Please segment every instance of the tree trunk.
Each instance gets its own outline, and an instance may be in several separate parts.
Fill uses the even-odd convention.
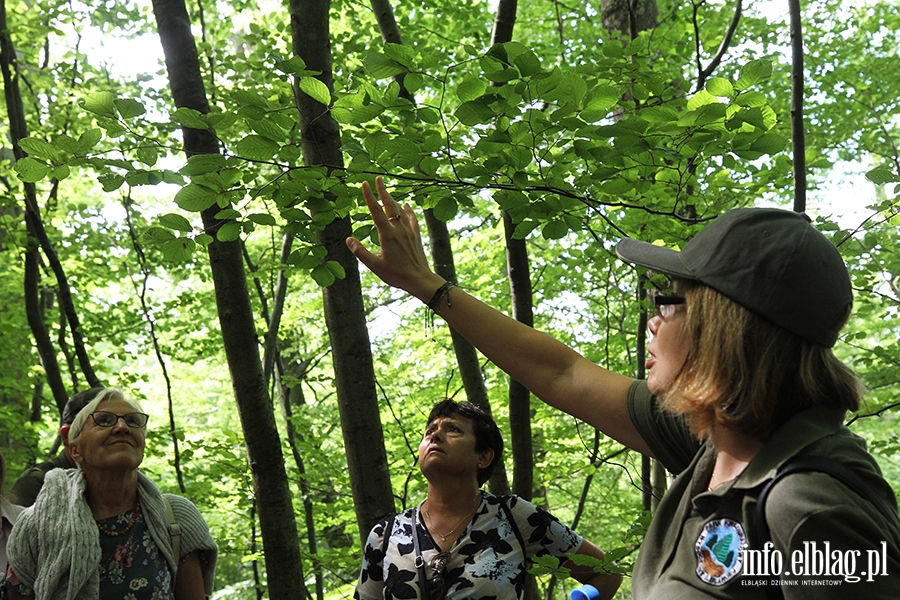
[[[60,415],[68,397],[53,345],[44,319],[40,289],[40,272],[39,235],[42,228],[34,183],[24,183],[25,201],[25,215],[28,238],[25,256],[24,290],[26,313],[45,373]],[[0,0],[0,69],[3,75],[5,99],[15,160],[23,159],[26,155],[19,146],[18,141],[28,136],[23,104],[15,70],[15,50],[12,44],[6,20],[5,0]]]
[[[216,239],[208,248],[223,341],[245,439],[253,480],[264,550],[270,599],[307,597],[300,557],[295,517],[273,407],[266,388],[259,352],[259,346],[241,253],[240,241],[221,242]],[[195,109],[205,114],[209,110],[190,22],[183,0],[154,0],[153,4],[175,106]],[[182,128],[186,156],[219,152],[216,138],[211,131]],[[206,231],[215,238],[223,222],[214,217],[222,208],[214,206],[201,214]]]
[[[510,379],[508,397],[510,428],[510,444],[513,463],[513,479],[512,492],[530,501],[534,496],[533,458],[533,445],[531,426],[530,391],[515,379]],[[508,212],[502,211],[506,245],[507,275],[511,291],[512,317],[518,321],[533,327],[533,301],[526,241],[513,238],[515,226]],[[500,0],[492,36],[492,45],[511,41],[517,10],[517,0]],[[524,587],[524,600],[539,598],[536,579],[531,575],[527,575]]]
[[[491,408],[482,370],[476,348],[464,337],[451,327],[450,330],[453,347],[467,399],[491,415]],[[425,219],[429,234],[430,245],[435,272],[446,280],[458,284],[449,233],[446,223],[436,218],[431,210],[425,210]],[[505,464],[501,460],[489,481],[489,490],[496,495],[510,494],[510,489]]]
[[[337,261],[344,268],[345,276],[323,290],[325,318],[331,344],[339,409],[360,539],[364,540],[372,526],[386,514],[395,510],[375,386],[374,368],[363,302],[357,261],[344,242],[352,233],[349,217],[337,218],[317,234],[317,242],[328,251],[325,260]],[[308,69],[321,71],[317,78],[333,91],[329,14],[330,0],[289,0],[293,53],[304,60]],[[300,115],[303,153],[305,165],[324,165],[338,169],[343,165],[339,128],[327,108],[300,90],[296,81],[295,96]]]
[[[511,446],[513,461],[513,493],[530,500],[534,495],[533,460],[533,450],[531,426],[530,391],[516,380],[510,378],[509,395],[509,406],[511,437]],[[533,299],[528,254],[525,239],[513,239],[515,227],[507,211],[503,211],[503,218],[506,243],[507,273],[510,287],[513,319],[533,327]]]
[[[479,360],[475,349],[467,340],[451,328],[451,335],[462,381],[469,401],[490,412],[488,396]],[[430,248],[435,272],[446,280],[455,284],[458,283],[448,228],[445,223],[434,216],[433,210],[425,210],[425,220],[429,235]],[[458,339],[463,341],[457,344]]]
[[[806,209],[806,193],[807,187],[806,178],[805,133],[803,110],[804,106],[804,62],[801,7],[799,0],[789,0],[790,30],[792,53],[791,82],[791,112],[792,150],[792,160],[794,175],[794,196],[793,211],[803,213]]]
[[[303,500],[306,534],[310,558],[312,559],[315,583],[316,600],[324,600],[324,583],[321,560],[317,559],[318,547],[314,517],[313,492],[306,474],[305,464],[298,448],[298,439],[303,437],[297,433],[293,420],[293,408],[294,398],[299,396],[298,405],[304,403],[302,389],[298,386],[295,393],[282,382],[284,367],[281,357],[278,331],[288,285],[288,278],[284,269],[279,269],[277,276],[272,309],[270,313],[266,296],[261,280],[256,276],[257,268],[253,263],[244,245],[242,251],[249,270],[254,274],[254,280],[263,318],[268,325],[264,350],[264,377],[268,388],[274,389],[285,418],[287,439],[299,476],[300,495]],[[284,233],[280,254],[280,264],[285,265],[291,251],[293,236],[289,233]],[[304,360],[302,372],[297,375],[298,380],[305,377],[305,371],[308,361]]]
[[[639,316],[636,344],[636,354],[638,359],[636,379],[644,379],[646,375],[645,360],[646,352],[648,316],[645,310]],[[646,455],[641,455],[641,476],[642,506],[645,511],[651,511],[653,502],[652,495],[652,458]],[[647,296],[646,289],[648,278],[642,273],[638,278],[637,300],[638,306],[642,305]]]
[[[501,0],[498,5],[498,9],[496,15],[492,35],[492,44],[507,42],[512,40],[513,32],[517,11],[517,0]]]
[[[313,491],[306,473],[305,464],[300,453],[297,442],[300,437],[293,422],[293,404],[302,405],[304,401],[300,385],[293,389],[282,385],[281,378],[284,368],[279,355],[276,359],[273,372],[280,403],[286,419],[288,440],[294,460],[300,475],[299,484],[303,501],[307,541],[310,555],[313,559],[313,565],[316,596],[317,600],[324,600],[324,579],[321,559],[316,558],[318,551],[318,545],[314,517],[314,506],[312,498]]]
[[[130,238],[139,262],[142,279],[138,295],[143,317],[147,324],[147,329],[153,349],[165,383],[169,421],[169,431],[172,442],[174,455],[173,463],[180,492],[185,495],[186,489],[181,464],[181,456],[178,438],[172,389],[172,384],[165,357],[160,346],[155,324],[155,319],[146,301],[146,294],[151,272],[149,268],[132,221],[131,208],[131,199],[126,199],[123,203]]]
[[[511,379],[508,393],[511,440],[510,444],[513,463],[513,492],[529,501],[533,496],[533,449],[531,428],[530,393],[521,383]],[[515,226],[507,211],[502,212],[506,242],[507,275],[510,286],[513,318],[529,326],[533,326],[533,301],[526,241],[513,238]],[[501,0],[498,6],[492,37],[492,45],[511,41],[516,16],[517,4],[516,0]]]
[[[276,284],[271,312],[268,308],[265,294],[258,279],[257,280],[258,295],[263,308],[263,316],[267,324],[267,329],[264,346],[263,362],[264,368],[264,377],[267,384],[272,380],[275,362],[279,354],[278,334],[288,287],[288,277],[286,272],[283,268],[279,268],[276,278]],[[291,253],[293,236],[290,232],[285,232],[283,236],[279,259],[279,265],[285,265]],[[256,271],[244,247],[244,254],[251,271]]]
[[[624,46],[641,31],[657,27],[657,0],[640,0],[634,4],[631,0],[601,0],[601,20],[603,27],[611,31],[618,31],[627,34],[621,37]],[[641,475],[642,507],[649,512],[653,507],[653,458],[641,456]],[[638,327],[637,347],[638,365],[636,375],[638,379],[644,379],[644,359],[646,344],[646,336],[647,314],[641,314]],[[645,279],[641,276],[638,281],[638,302],[642,302],[645,297]],[[625,95],[631,98],[630,89]]]
[[[656,0],[601,0],[601,23],[606,30],[627,32],[629,38],[635,37],[638,32],[654,28],[658,25],[658,9]]]
[[[472,344],[452,328],[450,328],[451,339],[467,399],[491,414],[489,399],[477,351]],[[446,223],[436,218],[432,209],[426,209],[424,212],[435,272],[446,280],[458,284],[448,229]],[[402,44],[402,38],[389,0],[370,0],[384,42]],[[489,481],[489,488],[493,494],[509,494],[509,486],[504,463],[500,462]],[[403,73],[394,78],[400,86],[400,96],[414,103],[416,98],[403,85]]]

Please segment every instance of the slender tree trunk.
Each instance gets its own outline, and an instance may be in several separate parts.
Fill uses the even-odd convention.
[[[345,276],[324,289],[325,318],[331,344],[340,416],[360,539],[364,540],[372,526],[386,514],[395,510],[375,386],[374,368],[361,290],[358,263],[344,242],[352,233],[349,217],[337,218],[317,234],[317,242],[327,250],[326,260],[334,260],[344,268]],[[330,0],[289,0],[293,53],[303,59],[309,69],[321,71],[317,78],[333,91],[329,14]],[[327,108],[301,91],[297,82],[295,94],[300,116],[304,164],[339,168],[343,165],[339,128]]]
[[[302,441],[303,437],[297,433],[293,420],[295,403],[298,407],[306,402],[303,397],[303,389],[299,385],[294,388],[289,388],[282,383],[281,376],[284,372],[284,366],[279,355],[275,363],[275,386],[278,390],[278,396],[287,424],[288,442],[300,475],[300,492],[303,498],[303,513],[305,517],[306,529],[306,541],[309,546],[309,552],[313,559],[313,569],[316,581],[316,599],[321,600],[325,599],[325,581],[322,571],[322,561],[315,558],[319,551],[319,545],[316,533],[315,512],[312,499],[313,490],[306,475],[306,467],[297,444],[298,440]]]
[[[304,404],[302,388],[296,387],[296,394],[281,381],[284,370],[278,339],[278,331],[287,289],[288,278],[284,269],[279,269],[276,280],[272,310],[269,310],[267,298],[260,279],[255,274],[258,268],[253,263],[244,245],[242,251],[249,269],[254,275],[254,279],[263,318],[268,325],[263,362],[265,380],[270,389],[274,389],[285,418],[287,439],[295,464],[300,475],[299,481],[300,495],[303,500],[306,532],[309,554],[312,559],[317,600],[324,600],[324,581],[321,561],[317,559],[318,549],[312,498],[312,490],[298,446],[298,438],[303,438],[297,432],[293,420],[293,409],[294,397],[299,396],[298,404]],[[280,264],[285,264],[290,254],[292,245],[292,234],[284,233],[280,254]],[[298,375],[298,380],[304,377],[308,360],[304,360],[303,372]]]
[[[451,328],[451,336],[461,377],[468,400],[490,413],[490,408],[488,396],[480,363],[476,349],[462,336]],[[435,272],[446,280],[454,283],[458,283],[448,228],[446,223],[436,218],[432,210],[425,210],[425,220],[429,235],[430,248]]]
[[[531,426],[530,391],[515,379],[510,379],[509,394],[509,406],[511,437],[511,445],[513,460],[513,493],[530,500],[534,493],[533,462],[533,448]],[[511,293],[513,318],[533,328],[533,300],[528,253],[525,240],[513,238],[515,227],[508,212],[503,210],[503,218],[506,241],[507,272]]]
[[[123,203],[129,235],[141,269],[141,285],[134,285],[141,309],[158,364],[165,383],[169,421],[169,433],[172,441],[174,454],[173,463],[180,492],[185,495],[186,489],[181,464],[181,458],[176,423],[171,381],[166,361],[159,343],[154,318],[146,302],[146,295],[150,273],[144,253],[133,225],[131,210],[131,199],[127,197]]]
[[[29,237],[25,255],[24,298],[27,319],[38,351],[48,384],[53,394],[59,415],[61,415],[67,399],[66,389],[56,356],[56,350],[53,345],[47,329],[43,314],[39,286],[40,282],[39,251],[35,240]],[[34,412],[40,421],[40,406]]]
[[[252,568],[254,584],[257,600],[262,600],[265,596],[265,588],[262,584],[261,579],[261,575],[259,571],[259,561],[254,559],[252,562]],[[251,538],[250,551],[255,555],[258,549],[257,544],[257,520],[256,503],[251,505],[250,519],[251,527]]]
[[[43,402],[42,401],[44,385],[44,381],[38,381],[33,388],[30,406],[29,418],[29,422],[33,423],[37,423],[41,421],[41,415]]]
[[[513,493],[531,501],[534,495],[533,456],[533,443],[531,425],[530,392],[524,385],[510,378],[508,397],[510,428],[510,443],[513,462]],[[526,240],[514,239],[515,226],[507,210],[502,212],[506,245],[507,275],[510,286],[513,318],[533,328],[533,300]],[[511,41],[517,10],[517,0],[500,0],[492,34],[492,45]],[[527,574],[524,586],[524,600],[530,600],[540,597],[535,577]]]
[[[268,395],[259,353],[259,346],[239,242],[221,242],[216,239],[208,248],[223,341],[245,439],[253,479],[262,536],[270,599],[306,597],[293,505],[272,403]],[[209,107],[200,71],[198,54],[191,30],[191,25],[183,0],[154,0],[153,5],[175,105],[209,113]],[[216,137],[211,131],[183,128],[185,151],[188,155],[219,153]],[[222,209],[216,205],[201,214],[205,230],[214,237],[223,223],[214,216]]]
[[[27,207],[26,218],[30,215],[32,218],[30,231],[37,240],[57,281],[56,293],[62,313],[61,320],[67,327],[70,334],[78,365],[90,387],[102,386],[94,371],[84,341],[79,317],[75,308],[68,279],[63,267],[45,229],[37,202],[33,184],[29,184],[32,191],[30,195],[26,192]],[[16,77],[13,92],[18,99],[21,112],[22,137],[27,137],[21,100]],[[51,185],[50,197],[55,198],[58,190],[59,182],[55,178]],[[60,349],[64,351],[65,339],[65,332],[61,331],[59,343]],[[72,371],[73,391],[77,380],[74,367]]]
[[[71,290],[64,270],[44,228],[35,203],[35,220],[33,224],[34,230],[43,252],[57,279],[57,295],[65,315],[79,367],[84,375],[89,387],[98,387],[103,385],[95,374],[85,345],[80,322],[71,294]]]
[[[278,333],[283,312],[284,304],[288,286],[288,276],[283,268],[279,268],[276,279],[276,284],[271,312],[266,314],[267,330],[264,349],[264,377],[267,382],[271,381],[274,363],[279,352],[278,347]],[[293,238],[292,233],[286,232],[283,236],[279,264],[285,265],[291,253]],[[261,300],[265,301],[265,296],[261,294]]]
[[[25,257],[24,291],[26,314],[46,376],[60,415],[68,397],[53,345],[43,316],[40,287],[40,274],[39,233],[42,228],[34,183],[23,184],[25,196],[25,217],[28,236]],[[18,144],[19,140],[28,137],[28,133],[15,65],[15,49],[12,44],[6,19],[5,0],[0,0],[0,69],[3,75],[5,99],[15,160],[24,158],[25,154]]]
[[[468,400],[485,410],[488,414],[492,413],[483,373],[476,348],[463,336],[450,327],[451,338],[462,381]],[[446,223],[436,218],[431,210],[425,210],[425,217],[428,230],[433,263],[436,273],[448,281],[458,283],[449,233]],[[500,495],[511,493],[504,462],[500,462],[489,481],[489,488],[493,494]]]
[[[275,382],[283,412],[286,420],[289,445],[296,465],[300,475],[299,482],[300,489],[303,500],[305,522],[309,552],[314,561],[313,565],[317,600],[324,600],[324,580],[321,560],[317,559],[318,545],[314,517],[314,507],[312,499],[313,490],[307,476],[304,463],[298,445],[298,440],[303,438],[297,433],[293,420],[293,404],[301,405],[305,403],[301,387],[292,388],[282,385],[281,376],[285,371],[279,355],[276,359],[274,371]]]
[[[515,21],[517,13],[517,0],[501,0],[499,1],[492,34],[492,44],[507,42],[512,40]]]
[[[801,8],[799,0],[789,0],[790,30],[792,53],[791,82],[791,104],[792,158],[794,174],[794,200],[793,209],[797,212],[804,212],[806,208],[806,188],[805,132],[803,111],[804,105],[804,60],[802,30]]]
[[[658,14],[656,0],[640,0],[636,3],[629,0],[601,0],[601,20],[603,27],[611,31],[625,32],[622,38],[624,46],[641,31],[656,27]],[[641,475],[642,505],[644,510],[649,511],[654,508],[653,495],[653,458],[641,456]],[[639,319],[637,342],[638,367],[636,375],[638,379],[644,379],[644,359],[646,344],[646,335],[647,315],[642,313]],[[638,302],[642,302],[645,296],[646,281],[643,276],[638,278]],[[630,97],[630,91],[626,93]]]
[[[645,311],[641,311],[637,331],[636,352],[638,359],[636,378],[645,379],[645,362],[647,338],[647,331],[648,317]],[[650,511],[652,507],[652,458],[646,455],[641,455],[641,472],[642,506],[645,511]],[[644,274],[638,276],[638,285],[637,296],[638,306],[641,306],[646,297],[647,278]]]
[[[630,39],[635,37],[638,32],[654,28],[658,25],[658,9],[656,0],[601,0],[601,23],[604,28],[611,31],[622,31],[627,33]]]
[[[513,462],[513,493],[529,500],[533,498],[533,451],[530,408],[530,392],[520,383],[511,379],[508,394],[511,441],[510,445]],[[514,239],[515,226],[507,211],[502,212],[506,242],[507,275],[511,293],[513,318],[529,326],[533,326],[533,302],[526,240]],[[492,45],[511,41],[516,17],[517,5],[516,0],[501,0],[498,5],[492,36]]]
[[[651,476],[652,494],[650,510],[655,513],[659,505],[660,501],[667,491],[667,473],[664,467],[660,461],[654,459],[651,469]]]
[[[454,329],[450,327],[451,339],[467,399],[491,414],[490,403],[477,351],[473,345]],[[458,284],[449,232],[446,223],[436,218],[432,209],[426,209],[424,212],[435,272],[446,280]],[[402,38],[390,2],[386,0],[370,0],[384,42],[402,44]],[[504,463],[501,462],[489,481],[489,488],[493,494],[509,494],[509,486]],[[400,96],[414,102],[416,98],[404,87],[402,73],[395,78],[401,87]]]

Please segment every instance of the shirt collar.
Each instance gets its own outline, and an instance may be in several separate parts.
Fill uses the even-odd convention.
[[[839,409],[819,407],[802,411],[791,418],[778,429],[764,445],[736,480],[733,487],[741,489],[753,488],[770,479],[781,465],[809,445],[836,432],[842,427],[846,411]]]

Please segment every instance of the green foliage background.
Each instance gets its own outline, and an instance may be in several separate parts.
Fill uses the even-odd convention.
[[[791,207],[789,62],[787,16],[750,5],[719,68],[698,88],[698,70],[716,53],[734,8],[724,3],[659,2],[660,25],[627,44],[600,26],[599,4],[526,3],[518,8],[515,42],[489,48],[493,6],[480,1],[399,2],[394,8],[405,45],[382,45],[370,7],[349,1],[332,4],[333,95],[290,51],[289,19],[281,6],[218,2],[193,15],[212,113],[173,109],[162,73],[129,74],[79,43],[78,28],[154,42],[154,21],[146,3],[6,3],[31,136],[20,145],[30,156],[13,164],[8,148],[2,149],[0,213],[0,353],[0,440],[12,477],[52,451],[56,417],[22,307],[22,181],[36,183],[41,213],[71,284],[94,365],[103,381],[130,391],[150,407],[152,432],[144,468],[167,491],[177,491],[165,398],[172,393],[187,494],[205,513],[220,545],[217,598],[254,598],[254,568],[262,570],[249,472],[221,345],[199,211],[218,203],[231,223],[218,232],[221,239],[243,239],[262,295],[272,298],[278,268],[287,268],[292,282],[279,339],[299,402],[293,407],[321,551],[304,555],[307,575],[320,566],[331,598],[352,594],[360,553],[339,424],[319,288],[344,275],[316,244],[315,233],[336,216],[351,215],[359,238],[373,234],[357,192],[361,182],[383,173],[398,199],[431,209],[451,226],[461,286],[498,308],[509,310],[499,209],[509,210],[530,247],[538,329],[551,332],[595,362],[632,375],[641,361],[634,346],[638,324],[634,271],[614,258],[613,243],[624,234],[678,248],[706,221],[730,207],[761,204]],[[855,312],[838,349],[870,389],[863,417],[852,428],[868,439],[894,488],[900,489],[895,398],[900,377],[898,259],[898,9],[896,3],[820,1],[806,4],[808,211],[839,246],[850,267],[856,294]],[[417,503],[426,490],[414,462],[424,417],[434,400],[463,395],[445,326],[427,326],[425,310],[366,276],[364,282],[387,448],[398,509]],[[578,530],[605,549],[621,548],[626,571],[640,537],[640,458],[603,437],[594,453],[594,430],[533,401],[537,500],[567,522],[574,518],[585,483],[592,477]],[[291,80],[296,76],[302,90],[330,106],[341,127],[346,169],[303,168]],[[44,269],[45,310],[71,387],[84,388],[60,326],[53,274]],[[180,158],[180,126],[216,129],[224,155]],[[506,430],[505,376],[487,362],[483,367],[499,423]],[[284,230],[295,235],[294,251],[285,266],[278,259]],[[288,464],[299,516],[303,498],[297,465]],[[168,386],[151,346],[151,322],[169,375]],[[401,75],[416,104],[402,98],[395,77]],[[32,414],[33,394],[44,397],[41,414]],[[839,221],[834,213],[852,208],[854,216]]]

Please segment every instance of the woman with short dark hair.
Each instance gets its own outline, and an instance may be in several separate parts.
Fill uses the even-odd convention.
[[[457,402],[451,399],[447,399],[436,404],[432,409],[426,423],[431,424],[443,417],[451,417],[455,415],[467,418],[471,421],[475,438],[475,451],[480,453],[489,450],[493,451],[493,458],[488,465],[479,468],[477,478],[479,486],[488,481],[492,475],[501,459],[504,446],[502,435],[492,417],[476,405],[470,402]]]
[[[838,250],[803,215],[778,209],[734,209],[716,218],[679,251],[626,238],[616,246],[620,258],[670,277],[670,286],[652,297],[658,313],[649,320],[648,379],[640,382],[597,366],[565,345],[490,308],[434,273],[428,265],[414,211],[391,198],[379,177],[376,182],[381,205],[366,182],[362,191],[380,237],[381,252],[373,255],[354,237],[346,241],[351,251],[382,280],[421,299],[498,366],[547,403],[585,421],[629,447],[661,461],[669,471],[679,474],[659,505],[634,568],[632,588],[635,599],[760,598],[775,590],[790,598],[900,598],[900,526],[895,495],[862,440],[842,425],[846,413],[859,407],[860,391],[855,376],[831,352],[852,304],[851,280]],[[842,559],[857,556],[870,563],[852,566]],[[825,573],[840,585],[819,585]]]
[[[605,598],[611,598],[621,582],[621,576],[595,573],[592,569],[577,566],[568,560],[570,554],[588,555],[602,560],[603,552],[545,511],[516,496],[495,496],[479,489],[502,458],[503,440],[494,420],[474,404],[447,400],[437,403],[431,411],[418,452],[418,464],[428,483],[428,494],[420,504],[399,514],[387,517],[373,527],[365,544],[363,565],[354,598],[365,600],[397,598],[441,599],[468,598],[492,598],[510,600],[523,597],[527,569],[537,556],[555,556],[571,570],[573,577],[598,589]]]

